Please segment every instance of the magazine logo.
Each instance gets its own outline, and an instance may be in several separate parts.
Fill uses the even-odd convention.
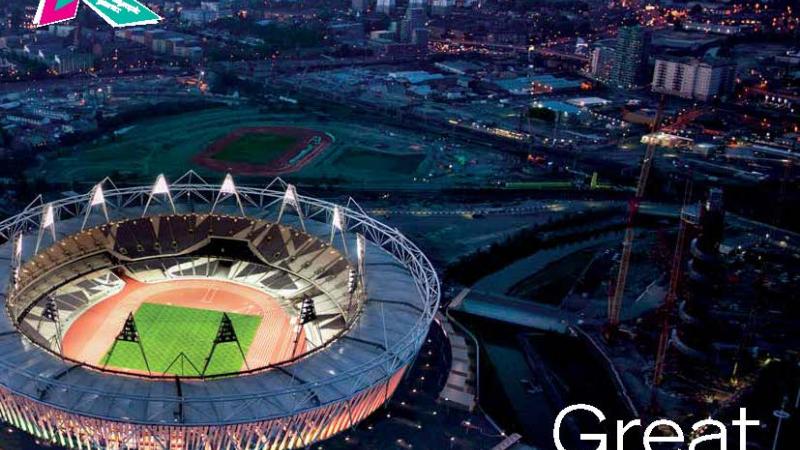
[[[688,443],[688,450],[697,450],[698,445],[705,444],[700,448],[709,448],[723,450],[728,450],[728,427],[723,422],[708,418],[694,423],[688,433],[684,433],[679,424],[669,419],[661,419],[653,421],[644,428],[642,441],[642,445],[636,447],[648,450],[653,450],[652,444],[670,443],[681,449],[687,448],[682,445]],[[557,450],[568,450],[561,441],[561,428],[563,420],[570,414],[580,411],[592,414],[599,424],[605,421],[606,417],[601,410],[591,405],[583,404],[576,404],[565,408],[557,415],[553,428],[553,440]],[[731,421],[731,425],[738,429],[739,450],[745,450],[747,441],[747,427],[759,427],[760,420],[748,419],[746,408],[739,408],[739,418]],[[643,427],[641,420],[635,419],[627,422],[617,419],[615,428],[616,450],[623,450],[625,434],[633,428]],[[596,450],[609,450],[610,436],[604,434],[580,433],[579,437],[582,442],[597,442]],[[663,430],[668,430],[667,435],[663,434]]]
[[[46,26],[70,20],[76,17],[80,2],[84,3],[110,25],[114,27],[122,27],[155,24],[162,18],[137,0],[40,0],[36,15],[33,22],[35,26],[40,27]]]

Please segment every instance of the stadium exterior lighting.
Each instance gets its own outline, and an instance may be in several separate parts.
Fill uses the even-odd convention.
[[[229,172],[225,177],[211,209],[211,213],[213,213],[218,203],[230,197],[234,197],[239,208],[242,216],[245,216],[244,208],[232,176]]]
[[[86,209],[86,211],[81,229],[85,229],[86,224],[93,208],[99,206],[102,210],[105,218],[108,223],[109,217],[107,209],[105,197],[102,186],[102,183],[99,183],[93,188],[90,201]]]
[[[278,223],[280,223],[287,205],[294,208],[298,216],[303,231],[307,231],[304,223],[302,210],[300,206],[299,199],[296,188],[293,184],[287,184],[282,201],[277,220]]]
[[[159,174],[154,184],[143,211],[142,217],[145,217],[152,200],[156,195],[165,195],[169,202],[174,214],[176,211],[175,206],[171,195],[169,186],[164,175],[165,174]]]

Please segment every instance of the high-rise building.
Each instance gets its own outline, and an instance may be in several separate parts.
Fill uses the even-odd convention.
[[[409,6],[400,25],[400,41],[403,42],[408,43],[412,42],[416,30],[425,28],[427,17],[424,9],[419,7]]]
[[[392,14],[396,6],[396,0],[377,0],[376,8],[376,12],[387,14]]]
[[[647,50],[649,46],[650,36],[648,30],[637,25],[635,26],[620,27],[618,34],[615,47],[615,61],[611,75],[611,83],[616,86],[621,88],[628,89],[638,87],[642,85],[645,79],[645,68],[647,61]]]
[[[609,80],[615,63],[615,48],[604,46],[598,46],[593,49],[591,53],[590,70],[590,74],[595,78],[599,80],[605,81]]]
[[[413,31],[412,38],[412,43],[418,47],[420,51],[425,52],[427,48],[429,40],[429,30],[426,28],[418,28]]]
[[[428,0],[409,0],[408,7],[409,5],[409,8],[415,7],[413,8],[427,8],[428,4]]]
[[[351,9],[353,12],[362,13],[366,11],[369,3],[368,0],[352,0],[351,5]]]
[[[439,15],[441,16],[449,14],[455,5],[455,0],[432,0],[431,9],[431,13],[434,15]]]
[[[659,93],[704,101],[711,100],[727,93],[732,89],[735,73],[735,63],[720,59],[710,60],[701,60],[694,58],[656,58],[652,82],[652,91]]]

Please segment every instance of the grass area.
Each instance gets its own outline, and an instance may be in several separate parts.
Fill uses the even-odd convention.
[[[95,183],[109,175],[117,183],[151,182],[161,172],[171,181],[192,168],[210,181],[221,180],[223,174],[196,164],[192,159],[211,144],[237,129],[268,126],[288,126],[305,127],[327,132],[336,137],[336,143],[300,171],[290,175],[296,180],[315,181],[322,179],[336,179],[346,183],[382,183],[395,180],[408,181],[427,154],[424,150],[416,154],[407,149],[422,142],[419,134],[393,129],[391,136],[374,127],[346,121],[322,121],[304,114],[276,114],[264,113],[255,108],[216,108],[150,119],[146,118],[120,127],[124,132],[117,135],[108,134],[94,141],[63,149],[43,159],[40,165],[30,170],[29,177],[45,179],[53,183],[75,183],[75,190],[88,190]],[[263,135],[242,139],[218,158],[235,161],[264,163],[275,157],[288,142]],[[396,151],[392,153],[370,150],[381,146],[390,147]],[[260,147],[268,151],[259,152]]]
[[[157,304],[143,303],[135,313],[134,317],[144,351],[151,370],[155,373],[163,373],[181,375],[199,375],[212,348],[222,317],[222,312]],[[111,367],[146,371],[147,367],[138,344],[130,342],[118,342],[112,354],[107,353],[101,362]],[[224,343],[218,345],[210,362],[206,375],[229,373],[241,370],[244,362],[238,348],[235,343]],[[245,355],[253,340],[261,320],[260,316],[228,313]],[[168,367],[182,351],[191,364],[182,358],[167,371]]]
[[[335,165],[347,168],[356,171],[390,171],[396,174],[412,175],[414,173],[425,158],[425,154],[395,154],[359,149],[351,149],[344,153],[335,161]]]
[[[299,142],[299,138],[291,136],[267,133],[250,133],[238,138],[212,157],[215,160],[261,165],[265,165],[279,158]]]

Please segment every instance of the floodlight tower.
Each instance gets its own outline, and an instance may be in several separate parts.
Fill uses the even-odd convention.
[[[282,219],[287,206],[289,206],[293,208],[297,214],[302,230],[306,232],[306,230],[303,218],[303,214],[296,188],[293,184],[288,184],[286,187],[277,218],[277,223],[281,223],[281,219]]]
[[[228,198],[234,198],[242,216],[245,216],[244,209],[238,190],[234,182],[232,175],[229,172],[225,177],[218,193],[211,207],[211,213],[213,214],[218,204]]]
[[[19,233],[15,239],[13,257],[11,263],[11,285],[13,289],[16,289],[20,274],[20,268],[22,264],[23,250],[23,234]]]
[[[104,193],[102,186],[102,183],[98,183],[92,190],[89,203],[88,203],[81,228],[83,230],[85,227],[94,207],[100,207],[103,214],[107,222],[110,221]]]
[[[334,239],[337,232],[340,234],[343,246],[342,248],[345,255],[348,256],[347,243],[345,238],[345,234],[346,226],[344,216],[342,213],[341,209],[338,205],[333,208],[331,223],[331,228],[329,244],[333,246]]]
[[[317,319],[316,307],[313,298],[308,296],[304,296],[301,303],[299,315],[297,319],[297,326],[292,348],[292,355],[294,356],[302,331],[307,324],[315,322]]]
[[[169,185],[164,175],[159,174],[152,188],[142,213],[142,217],[145,217],[153,199],[162,194],[167,200],[173,213],[176,213],[176,209],[171,194]]]
[[[38,254],[42,240],[46,232],[45,230],[49,230],[53,243],[57,241],[55,227],[55,210],[52,203],[45,205],[42,213],[40,225],[35,248],[34,254]]]

